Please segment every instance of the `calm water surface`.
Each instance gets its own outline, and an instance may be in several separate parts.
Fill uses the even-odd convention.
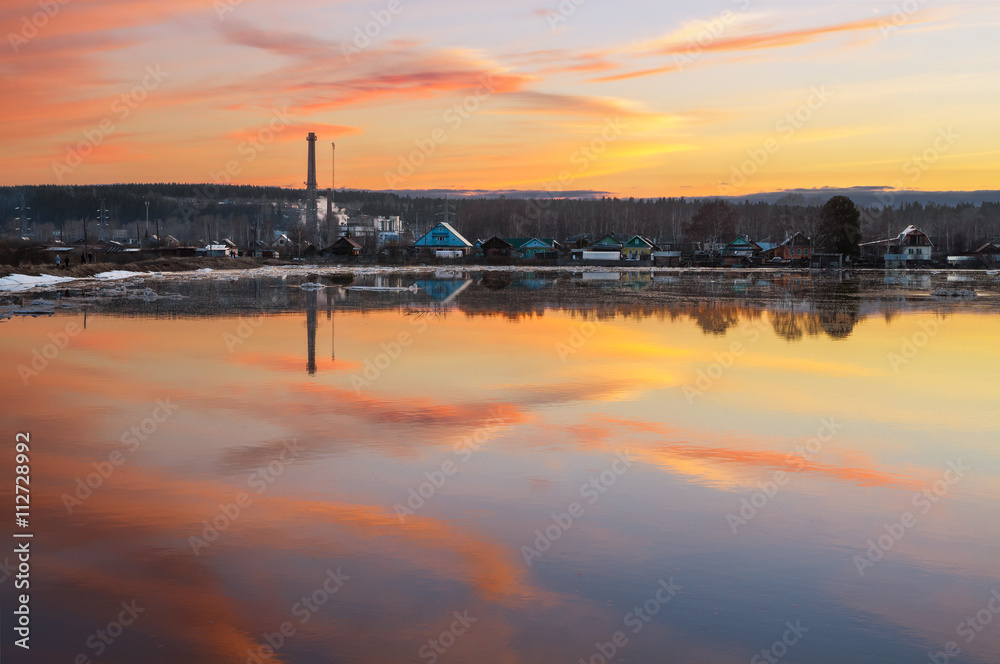
[[[32,434],[32,662],[604,662],[927,662],[952,641],[960,662],[1000,662],[1000,458],[998,432],[1000,310],[996,278],[937,275],[857,276],[845,279],[793,276],[528,275],[456,274],[356,278],[352,286],[419,286],[417,291],[350,290],[323,275],[129,283],[123,292],[52,292],[56,315],[0,322],[2,435]],[[30,361],[70,325],[80,330],[34,375]],[[3,653],[12,657],[12,578],[4,573]],[[973,301],[929,297],[930,290],[969,286],[981,294]],[[4,505],[11,505],[13,460],[4,466]],[[308,279],[329,286],[316,293],[296,287]]]

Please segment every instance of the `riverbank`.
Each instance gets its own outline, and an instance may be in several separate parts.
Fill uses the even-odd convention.
[[[94,263],[57,266],[50,264],[23,264],[18,266],[0,265],[0,278],[7,277],[13,274],[29,276],[49,275],[58,277],[85,278],[108,272],[116,271],[153,273],[158,272],[190,272],[207,269],[220,270],[231,270],[254,269],[267,266],[287,266],[295,264],[282,260],[251,258],[220,258],[163,258],[127,263]]]

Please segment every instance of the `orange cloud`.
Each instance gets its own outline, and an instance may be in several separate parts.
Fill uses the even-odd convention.
[[[880,24],[884,19],[870,18],[820,27],[718,38],[707,42],[700,47],[706,52],[726,52],[788,47],[811,43],[841,33],[865,32],[880,29]],[[661,55],[671,55],[687,52],[691,47],[689,43],[682,44],[671,42],[655,48],[650,52]]]
[[[678,468],[682,473],[691,474],[693,468],[688,462],[708,462],[707,466],[694,473],[710,472],[713,465],[724,464],[753,469],[770,469],[808,474],[859,485],[903,488],[917,490],[923,487],[921,479],[866,467],[830,464],[804,458],[793,453],[768,450],[741,449],[735,445],[760,444],[761,440],[745,439],[724,435],[726,446],[712,446],[692,444],[682,441],[647,443],[630,451],[631,455],[652,464]],[[659,437],[667,435],[672,437],[717,435],[704,432],[685,432],[659,423],[604,416],[592,416],[587,422],[571,429],[587,446],[594,447],[620,438],[623,427],[638,433],[654,434]]]
[[[698,45],[699,53],[737,52],[792,47],[816,42],[838,34],[868,32],[880,29],[883,19],[872,18],[821,27],[740,35],[728,37],[722,36]],[[593,82],[612,82],[659,74],[678,72],[693,63],[667,65],[592,79]],[[669,38],[652,46],[644,55],[681,55],[691,51],[693,45],[688,41],[680,42]]]

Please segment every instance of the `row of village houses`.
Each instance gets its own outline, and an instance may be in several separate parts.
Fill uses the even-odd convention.
[[[755,241],[745,236],[739,236],[727,243],[683,243],[656,241],[643,236],[609,234],[599,238],[588,235],[579,235],[560,241],[553,238],[520,237],[516,238],[494,236],[485,240],[469,241],[449,223],[440,223],[407,248],[421,258],[452,259],[484,259],[489,262],[544,261],[583,264],[612,264],[622,262],[647,262],[659,266],[726,266],[783,265],[807,267],[836,267],[844,265],[841,255],[818,252],[811,239],[799,232],[780,242]],[[203,246],[185,246],[172,236],[147,238],[145,247],[132,246],[113,241],[92,243],[90,249],[108,254],[130,254],[153,250],[162,256],[195,257],[222,257],[251,256],[267,258],[286,258],[291,257],[349,259],[361,256],[367,249],[380,249],[386,245],[384,237],[344,235],[322,249],[307,242],[299,246],[279,230],[267,244],[257,241],[242,249],[229,239],[209,242]],[[910,225],[897,236],[860,244],[862,263],[895,268],[917,267],[945,263],[958,267],[995,267],[1000,265],[1000,242],[988,242],[973,252],[944,257],[936,254],[932,238]],[[49,246],[46,251],[64,254],[68,260],[73,246]]]
[[[647,261],[664,266],[700,265],[712,266],[794,265],[818,267],[842,266],[843,262],[841,255],[817,252],[811,239],[799,231],[779,243],[756,241],[741,235],[727,243],[691,243],[657,242],[641,235],[624,236],[609,234],[596,240],[586,235],[576,236],[561,242],[551,238],[504,238],[496,236],[488,239],[471,242],[448,223],[441,223],[414,243],[415,248],[422,256],[444,258],[475,256],[491,260],[514,259],[556,259],[567,257],[573,262]],[[934,244],[927,234],[911,225],[895,237],[860,244],[861,259],[866,262],[881,262],[887,268],[903,268],[930,265],[935,258]],[[946,257],[950,265],[967,267],[994,266],[1000,264],[1000,242],[988,242],[974,252]]]

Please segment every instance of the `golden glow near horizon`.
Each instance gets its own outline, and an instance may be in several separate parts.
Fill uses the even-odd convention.
[[[325,3],[312,0],[276,5],[255,0],[183,0],[165,3],[94,0],[59,4],[43,12],[36,3],[9,4],[0,13],[5,52],[0,58],[0,89],[5,101],[0,184],[151,182],[215,182],[302,187],[307,132],[339,144],[337,186],[368,189],[417,189],[599,191],[621,196],[738,195],[789,188],[881,186],[923,190],[995,189],[1000,163],[1000,54],[995,47],[1000,2],[783,2],[743,0],[702,3],[602,3],[597,0],[516,2],[461,8],[443,2]],[[320,159],[320,185],[329,181],[328,160]]]

